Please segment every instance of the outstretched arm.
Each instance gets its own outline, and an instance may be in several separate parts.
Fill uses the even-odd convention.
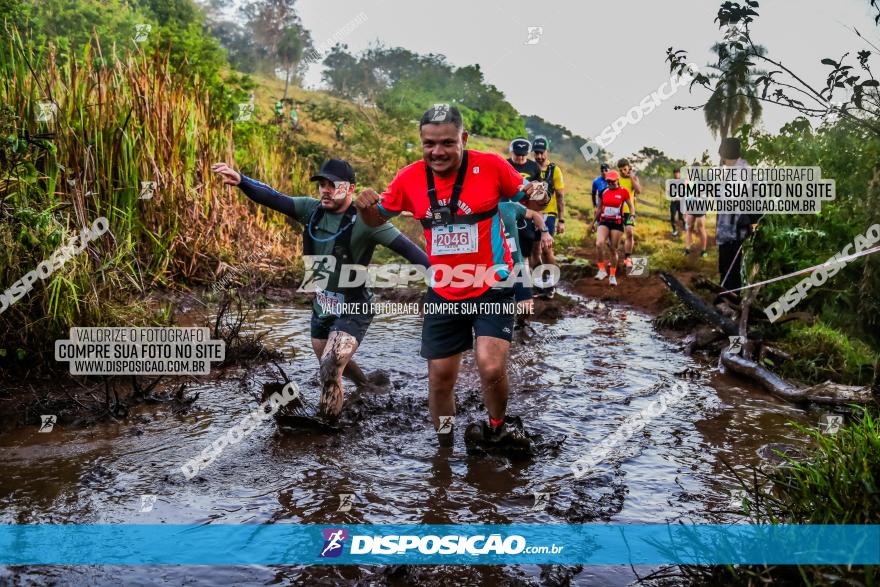
[[[257,203],[297,219],[295,207],[295,198],[282,194],[265,184],[243,175],[224,163],[217,163],[212,166],[212,171],[216,173],[222,177],[224,184],[238,186],[249,198]]]
[[[400,234],[389,244],[387,245],[389,249],[401,256],[411,263],[419,265],[428,268],[430,264],[426,253],[408,238],[404,235]]]

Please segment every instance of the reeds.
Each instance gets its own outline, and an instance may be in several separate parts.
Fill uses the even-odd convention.
[[[235,164],[236,152],[244,158],[238,162],[281,190],[295,193],[307,185],[309,170],[285,145],[271,141],[271,130],[250,122],[248,129],[235,131],[233,113],[212,103],[210,89],[171,70],[167,54],[132,52],[111,59],[101,54],[99,43],[63,64],[56,63],[52,49],[38,53],[16,29],[9,29],[0,52],[0,97],[3,130],[15,133],[0,149],[0,246],[0,293],[49,256],[62,241],[102,215],[109,220],[110,231],[44,281],[37,280],[32,291],[0,315],[0,348],[51,348],[51,336],[75,325],[149,322],[149,314],[136,303],[155,285],[213,280],[221,261],[232,264],[246,257],[289,269],[299,253],[299,245],[279,215],[259,210],[240,193],[222,185],[210,172],[211,164],[220,160]],[[39,122],[40,102],[54,104],[49,121]],[[140,199],[142,182],[156,182],[152,199]],[[274,238],[280,231],[288,236],[284,239]]]

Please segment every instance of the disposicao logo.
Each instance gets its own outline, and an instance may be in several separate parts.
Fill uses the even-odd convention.
[[[320,556],[322,558],[338,557],[342,553],[344,544],[349,535],[348,530],[344,529],[323,529],[324,543]]]

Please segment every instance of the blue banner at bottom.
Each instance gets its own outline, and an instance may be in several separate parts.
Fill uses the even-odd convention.
[[[128,565],[217,564],[229,565],[338,564],[557,564],[650,565],[673,564],[699,565],[720,564],[833,564],[880,565],[880,525],[612,525],[342,525],[338,526],[276,524],[256,525],[0,525],[0,565],[83,565],[106,564]]]

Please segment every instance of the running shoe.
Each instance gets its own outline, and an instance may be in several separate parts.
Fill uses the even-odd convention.
[[[617,286],[617,281],[616,276],[611,276],[609,279],[609,284],[612,286]]]
[[[486,434],[485,428],[487,428],[486,423],[480,422],[471,422],[465,430],[464,439],[466,448],[469,453],[475,452],[479,452],[484,442]]]
[[[504,423],[495,429],[485,422],[470,424],[465,431],[465,442],[468,452],[473,453],[482,451],[503,452],[510,455],[529,456],[533,454],[533,443],[524,430],[521,419],[516,416],[506,416]]]
[[[441,447],[452,447],[454,444],[454,436],[452,432],[450,432],[441,434],[437,433],[438,445]]]
[[[680,234],[678,230],[677,229],[673,229],[671,234],[672,234],[673,238],[674,237],[678,236]]]
[[[608,276],[608,274],[604,269],[600,269],[595,276],[595,279],[600,280],[601,280]]]
[[[624,259],[624,266],[628,269],[632,269],[633,265],[631,258],[628,257]]]
[[[689,256],[690,254],[690,249],[688,248],[684,248],[684,254],[685,256]]]
[[[704,250],[700,252],[700,257],[705,257],[707,256],[707,252],[708,251]]]

